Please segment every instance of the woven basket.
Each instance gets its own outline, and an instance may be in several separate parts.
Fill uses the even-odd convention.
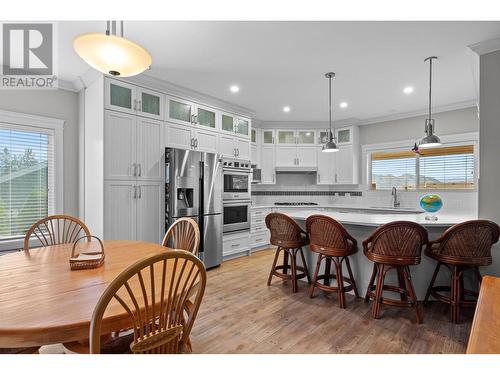
[[[102,241],[97,237],[92,235],[88,236],[87,235],[79,238],[74,242],[71,255],[69,262],[71,270],[76,270],[91,269],[100,267],[104,262],[105,256],[104,251],[104,247]],[[100,251],[96,252],[89,252],[85,253],[75,254],[76,245],[83,239],[89,239],[93,238],[97,240],[100,246]]]

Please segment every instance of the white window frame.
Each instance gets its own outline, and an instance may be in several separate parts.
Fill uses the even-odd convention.
[[[64,175],[63,164],[64,160],[63,151],[63,133],[65,121],[60,119],[15,112],[0,110],[0,126],[5,126],[14,129],[39,132],[45,132],[54,136],[54,214],[63,213],[64,191]],[[24,239],[10,239],[8,240],[0,240],[0,251],[22,249]]]
[[[449,146],[468,145],[472,144],[474,148],[474,189],[423,189],[419,187],[420,176],[419,161],[417,157],[416,178],[417,188],[408,191],[423,192],[478,192],[479,168],[479,132],[471,132],[465,133],[439,136],[443,147]],[[363,162],[362,167],[362,182],[366,187],[366,191],[375,191],[371,189],[371,153],[376,152],[391,151],[399,149],[411,149],[415,142],[414,138],[410,140],[371,144],[362,145],[362,158]],[[384,191],[382,190],[374,190],[377,191]]]

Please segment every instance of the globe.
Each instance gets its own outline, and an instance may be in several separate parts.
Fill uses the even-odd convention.
[[[426,216],[427,221],[428,220],[437,220],[436,216],[432,214],[438,211],[442,208],[443,203],[441,198],[439,195],[435,194],[425,194],[420,200],[420,207],[426,212],[431,214],[430,216]]]

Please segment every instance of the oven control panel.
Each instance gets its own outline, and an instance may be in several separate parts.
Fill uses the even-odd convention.
[[[222,162],[223,169],[224,168],[229,168],[245,170],[250,170],[251,166],[251,165],[250,161],[234,159],[229,159],[223,158],[221,162]]]

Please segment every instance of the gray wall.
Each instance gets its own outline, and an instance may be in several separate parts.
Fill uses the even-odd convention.
[[[499,196],[500,176],[500,147],[500,50],[480,56],[480,153],[479,202],[479,217],[492,220],[500,224],[500,200]],[[500,276],[500,244],[497,243],[492,253],[493,259],[493,264],[488,271],[496,276]]]
[[[64,213],[71,215],[78,216],[78,94],[76,93],[64,90],[0,90],[0,109],[10,111],[55,118],[65,120],[64,131]]]
[[[424,136],[424,126],[426,115],[414,117],[360,126],[360,140],[361,145],[413,139],[418,140]],[[479,121],[476,107],[472,107],[463,109],[437,113],[432,116],[435,120],[435,130],[436,134],[454,134],[479,131]]]

